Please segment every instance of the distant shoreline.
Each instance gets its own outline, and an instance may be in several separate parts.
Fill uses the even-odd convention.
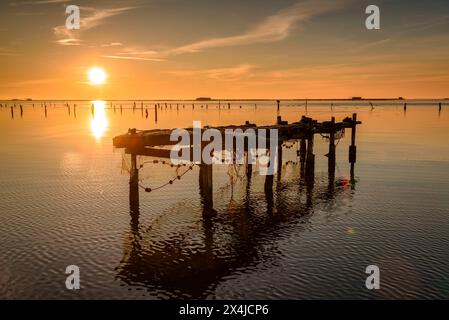
[[[280,100],[281,102],[286,101],[307,101],[311,102],[316,101],[343,101],[347,102],[374,101],[445,101],[449,100],[449,98],[413,98],[409,99],[405,98],[404,99],[392,98],[371,98],[373,99],[365,98],[360,99],[344,98],[320,98],[306,99],[304,98],[286,99],[277,98],[271,99],[213,99],[205,101],[199,101],[195,99],[126,99],[108,99],[105,98],[97,100],[112,101],[153,101],[157,102],[182,101],[195,103],[199,103],[233,101],[259,101],[263,102]],[[56,102],[73,101],[91,101],[96,99],[38,99],[34,100],[26,99],[0,99],[0,101],[9,102],[25,102],[29,103],[38,102],[48,102],[52,101]]]

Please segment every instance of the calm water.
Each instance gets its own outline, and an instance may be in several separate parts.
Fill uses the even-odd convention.
[[[58,101],[56,107],[47,102],[47,118],[40,102],[24,104],[21,117],[18,101],[12,118],[10,107],[0,109],[0,298],[40,298],[74,299],[95,298],[132,299],[196,298],[223,299],[412,298],[449,298],[449,106],[444,106],[440,115],[434,102],[409,102],[407,113],[398,102],[376,102],[374,111],[365,103],[337,102],[331,112],[328,102],[309,102],[307,115],[320,120],[329,120],[332,115],[339,121],[355,112],[363,123],[357,130],[356,184],[352,189],[349,183],[348,134],[337,144],[337,165],[335,186],[329,186],[327,172],[327,142],[319,137],[315,139],[316,173],[313,189],[300,180],[295,147],[284,150],[284,169],[281,177],[275,177],[273,198],[264,194],[264,179],[255,172],[249,186],[240,167],[214,166],[214,206],[217,216],[203,220],[197,167],[172,185],[150,193],[140,192],[139,204],[129,193],[128,158],[112,147],[112,137],[124,133],[132,126],[141,129],[186,127],[200,119],[204,125],[242,124],[247,120],[259,124],[274,124],[277,110],[272,102],[232,102],[232,108],[220,110],[211,102],[207,110],[198,104],[193,111],[190,102],[172,102],[172,107],[159,112],[157,125],[154,120],[154,102],[146,102],[143,110],[132,110],[132,102],[121,101],[114,111],[109,102],[97,108],[93,117],[88,102],[71,102],[71,113]],[[174,168],[160,164],[145,164],[141,171],[142,185],[154,188],[179,175]],[[365,289],[365,267],[373,263],[381,268],[381,290],[373,292]],[[65,266],[76,264],[81,268],[81,290],[74,292],[65,289]],[[281,116],[290,122],[299,120],[306,111],[303,101],[283,103]],[[148,119],[144,110],[148,103]],[[73,103],[77,104],[75,117]]]

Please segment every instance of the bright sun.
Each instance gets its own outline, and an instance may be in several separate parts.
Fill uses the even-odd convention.
[[[94,68],[89,69],[88,73],[88,77],[91,85],[99,85],[104,84],[107,76],[105,72],[102,68],[96,67],[92,67]]]

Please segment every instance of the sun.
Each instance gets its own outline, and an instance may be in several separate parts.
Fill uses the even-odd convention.
[[[93,67],[89,69],[88,74],[88,78],[90,82],[90,84],[95,85],[100,85],[105,83],[107,76],[106,72],[102,68],[98,67]]]

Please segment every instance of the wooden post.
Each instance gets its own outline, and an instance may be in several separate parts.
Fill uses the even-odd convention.
[[[139,174],[139,170],[137,166],[137,157],[135,153],[131,154],[131,160],[130,179],[130,185],[134,187],[138,187]]]
[[[277,164],[277,181],[280,181],[281,179],[282,170],[283,156],[283,149],[282,144],[283,144],[281,139],[279,139],[278,142],[278,147]]]
[[[357,115],[354,112],[352,120],[353,121],[351,133],[351,144],[349,148],[349,161],[351,165],[350,170],[350,183],[352,188],[354,188],[355,184],[355,175],[354,175],[356,159],[356,147],[355,143],[356,135]]]
[[[335,164],[336,160],[335,133],[335,117],[332,117],[331,122],[332,127],[330,132],[329,141],[328,165],[328,167],[329,186],[332,187],[335,179]]]
[[[132,226],[138,226],[139,212],[139,170],[137,167],[137,158],[136,154],[131,154],[131,160],[130,179],[129,183],[130,189],[129,195],[130,207],[130,212],[131,216]]]
[[[299,151],[300,165],[300,177],[303,178],[304,178],[305,170],[306,150],[307,151],[306,141],[304,138],[300,140],[300,147]]]
[[[12,120],[14,117],[14,110],[12,105],[11,107],[11,114]]]
[[[155,123],[157,123],[158,116],[157,105],[155,105]]]
[[[251,150],[249,150],[249,143],[248,139],[245,139],[245,148],[246,166],[246,174],[248,182],[249,183],[251,179],[252,175],[252,162],[251,164],[252,157],[250,157],[250,154]],[[246,121],[246,123],[249,123],[249,121]]]
[[[314,135],[313,128],[311,128],[307,139],[307,145],[306,166],[306,177],[309,181],[314,179],[315,157],[315,156],[313,152],[314,139]]]
[[[276,100],[277,104],[277,113],[279,113],[280,109],[280,100]]]
[[[357,115],[358,114],[354,113],[352,119],[353,124],[352,122],[351,137],[351,144],[349,148],[349,162],[352,163],[356,163],[356,147],[355,143],[356,135],[356,129]]]
[[[207,216],[213,215],[215,212],[213,208],[213,165],[204,163],[202,159],[201,160],[199,174],[199,180],[200,194],[202,199],[203,205],[203,214]],[[206,145],[207,147],[207,142],[202,141],[201,146],[201,155],[203,154],[203,150]]]
[[[274,175],[270,174],[268,174],[265,176],[265,180],[264,187],[265,193],[270,194],[272,194],[273,190],[272,189],[273,187]],[[272,164],[268,163],[268,167],[269,166]]]

